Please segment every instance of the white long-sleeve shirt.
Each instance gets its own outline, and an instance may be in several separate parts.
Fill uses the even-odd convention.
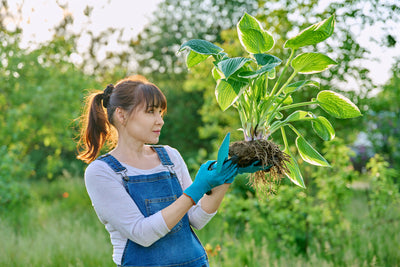
[[[123,184],[121,175],[116,173],[104,161],[96,160],[89,164],[85,172],[85,185],[93,206],[99,219],[105,226],[106,230],[110,233],[110,237],[113,248],[113,259],[116,264],[121,264],[122,255],[127,241],[129,239],[143,246],[149,246],[164,236],[170,231],[165,222],[160,211],[148,217],[144,217],[135,203],[127,192]],[[183,159],[177,150],[168,146],[164,146],[171,160],[175,164],[174,169],[183,191],[192,184],[192,182],[187,167]],[[201,207],[201,201],[188,211],[189,221],[194,228],[200,229],[206,225],[216,213],[208,214]],[[165,171],[169,170],[161,164],[154,168],[146,170],[140,169],[121,163],[127,170],[127,176],[146,175]]]

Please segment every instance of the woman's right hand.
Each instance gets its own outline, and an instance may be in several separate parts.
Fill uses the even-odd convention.
[[[236,165],[230,161],[224,163],[222,167],[221,172],[218,173],[216,169],[210,168],[211,165],[215,163],[215,161],[208,161],[202,165],[196,175],[194,182],[183,192],[188,196],[196,203],[202,198],[204,194],[210,190],[215,187],[223,184],[230,180],[237,175],[238,171],[237,163]]]
[[[239,167],[238,170],[238,174],[249,173],[254,173],[258,171],[269,171],[269,169],[274,165],[264,165],[259,161],[255,161],[250,165],[246,167]]]

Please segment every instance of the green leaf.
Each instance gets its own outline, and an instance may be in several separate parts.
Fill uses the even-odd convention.
[[[251,61],[251,59],[249,58],[241,57],[237,57],[235,58],[231,58],[218,62],[217,66],[219,70],[224,73],[226,79],[228,78],[234,73],[238,70],[249,61]]]
[[[285,96],[285,99],[282,104],[285,105],[289,105],[293,103],[293,98],[291,96],[287,96],[286,98]]]
[[[253,55],[256,60],[257,64],[262,66],[271,65],[271,69],[277,66],[282,63],[282,60],[275,56],[268,54],[264,54],[255,54]]]
[[[335,131],[330,122],[326,118],[322,116],[319,116],[312,121],[312,126],[314,130],[323,140],[328,141],[332,140],[335,136]]]
[[[264,74],[268,72],[272,72],[273,68],[272,70],[268,67],[270,66],[263,66],[263,67],[259,69],[256,71],[244,71],[239,73],[238,76],[242,78],[251,79],[253,79]]]
[[[222,78],[223,78],[222,75],[216,67],[215,66],[212,70],[212,75],[215,81],[217,81]]]
[[[220,108],[224,111],[228,108],[238,99],[241,88],[232,86],[230,83],[223,79],[222,79],[218,81],[217,86],[215,92],[218,104],[219,104]]]
[[[284,48],[298,49],[298,48],[319,43],[325,40],[333,34],[335,22],[335,16],[333,15],[328,18],[318,23],[312,25],[304,30],[294,37],[290,39],[285,43]]]
[[[313,165],[326,167],[330,167],[329,163],[324,159],[324,157],[317,152],[302,136],[298,136],[296,140],[296,145],[300,155],[304,161],[305,161]]]
[[[306,188],[304,182],[300,169],[297,163],[294,158],[290,153],[288,149],[285,148],[284,152],[290,156],[290,158],[289,162],[286,162],[286,165],[289,171],[284,174],[295,184],[303,188]]]
[[[275,79],[276,75],[276,71],[275,68],[273,69],[269,72],[268,73],[268,78],[271,79]]]
[[[275,116],[275,118],[279,120],[283,118],[283,114],[281,112],[277,112]]]
[[[178,52],[180,52],[187,48],[199,54],[208,55],[216,55],[222,51],[223,51],[223,49],[205,40],[196,39],[192,39],[182,44]]]
[[[233,102],[232,104],[235,103],[238,97],[240,97],[248,86],[249,84],[247,79],[243,79],[239,77],[236,76],[236,74],[231,76],[230,77],[230,78],[226,80],[231,86],[237,94],[237,97]]]
[[[264,106],[260,103],[262,103],[261,98],[262,100],[265,96],[267,92],[267,88],[266,83],[267,77],[264,75],[255,80],[255,84],[252,88],[253,91],[252,92],[255,100],[258,104],[258,107]],[[257,113],[258,115],[260,114],[258,113]]]
[[[249,14],[245,13],[238,23],[237,26],[237,30],[240,42],[247,52],[254,54],[260,53],[264,53],[268,51],[272,48],[274,44],[274,40],[271,34],[263,29],[262,26],[258,20]]]
[[[262,65],[262,67],[256,72],[263,74],[272,70],[277,66],[281,64],[282,62],[283,61],[274,56],[265,54],[258,54],[254,55],[258,65]]]
[[[253,79],[257,77],[262,74],[263,73],[261,73],[257,71],[243,71],[238,74],[239,77],[247,79]]]
[[[308,80],[302,80],[304,81],[300,81],[293,83],[289,84],[284,90],[285,95],[286,94],[294,92],[300,89],[305,86],[314,86],[319,88],[319,83],[314,81]]]
[[[214,63],[215,66],[219,61],[225,60],[230,58],[229,57],[228,54],[224,52],[220,52],[217,56],[216,54],[217,59]]]
[[[270,128],[268,129],[273,129],[275,130],[280,128],[280,127],[284,126],[284,121],[281,121],[278,120],[274,121],[271,125],[270,123]]]
[[[200,54],[191,50],[188,54],[186,59],[187,67],[190,68],[206,60],[209,56],[210,55]]]
[[[272,71],[275,67],[275,65],[273,64],[269,64],[264,66],[262,66],[259,70],[255,71],[260,74],[264,74],[264,73]]]
[[[318,93],[317,98],[317,102],[321,107],[323,109],[329,114],[337,118],[343,119],[356,117],[361,116],[361,113],[357,106],[349,100],[349,99],[342,95],[332,91],[326,90],[327,91],[322,91]]]
[[[262,66],[262,67],[255,71],[246,71],[240,72],[238,76],[243,78],[252,79],[271,71],[282,62],[280,59],[274,56],[267,54],[255,54],[254,56],[257,62],[257,64]]]
[[[296,121],[302,120],[306,118],[309,114],[309,112],[299,110],[297,111],[296,111],[289,115],[285,120],[286,123]]]
[[[327,56],[323,54],[319,53],[313,53],[309,52],[311,53],[304,53],[299,55],[292,60],[291,65],[295,71],[301,74],[307,74],[318,73],[330,68],[331,67],[337,64],[336,62]]]
[[[281,121],[279,121],[283,116],[280,118],[278,116],[275,118],[279,120],[273,122],[270,126],[270,131],[274,131],[280,128],[281,127],[286,125],[291,122],[305,120],[309,117],[310,113],[311,112],[309,112],[298,110],[287,116],[285,120]]]

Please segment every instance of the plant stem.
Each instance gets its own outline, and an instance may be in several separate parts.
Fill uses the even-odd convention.
[[[270,134],[274,133],[274,132],[280,128],[284,128],[283,127],[290,124],[284,121],[281,121],[280,124],[274,125],[270,128]],[[315,119],[310,117],[308,118],[304,118],[300,120],[302,121],[312,121]]]
[[[279,108],[278,111],[286,110],[292,108],[298,107],[305,106],[313,104],[315,104],[318,102],[314,101],[309,101],[307,102],[303,102],[289,105]]]
[[[281,129],[282,138],[284,142],[285,148],[285,150],[288,150],[289,148],[287,139],[284,127],[279,128]]]
[[[277,96],[275,93],[279,85],[285,74],[287,69],[295,54],[296,50],[297,49],[292,49],[291,52],[290,56],[287,61],[279,77],[269,95],[269,98],[268,98],[266,107],[267,113],[270,108],[271,104],[276,100]],[[275,112],[275,108],[268,120],[269,123],[274,117],[273,115]],[[290,77],[289,80],[290,78],[289,82],[293,78],[296,73],[295,71]],[[288,83],[285,83],[283,87],[278,91],[280,92],[284,88],[286,87]]]
[[[251,120],[252,124],[254,121],[256,125],[257,123],[257,118],[254,117],[257,116],[257,109],[256,111],[254,107],[255,103],[255,99],[253,89],[254,91],[255,86],[255,82],[256,81],[252,80],[249,88],[247,92],[247,96],[250,103],[250,108],[249,113],[250,111],[250,117],[252,121]]]
[[[280,108],[282,104],[290,94],[287,94],[274,108],[270,115],[268,119],[268,124],[274,119],[275,115],[275,114],[279,108]],[[290,82],[297,74],[297,72],[293,72],[292,74],[286,82],[280,89],[276,95],[275,97],[274,95],[274,100],[272,101],[275,101],[276,97],[280,95],[281,93],[287,86]]]
[[[275,93],[281,81],[282,80],[285,73],[289,65],[289,64],[294,56],[296,49],[292,49],[291,52],[290,56],[285,65],[284,68],[281,73],[279,77],[272,90],[270,95],[273,96]]]
[[[239,112],[240,117],[242,122],[243,123],[247,121],[249,117],[249,115],[246,108],[246,104],[243,93],[239,98],[237,102],[236,103],[238,104],[237,108]],[[242,98],[244,99],[241,99]]]
[[[298,131],[293,125],[289,124],[286,124],[298,135],[296,136],[302,137],[301,133],[299,132]]]
[[[298,72],[294,71],[291,76],[290,76],[286,82],[280,89],[276,95],[279,96],[282,92],[292,80],[297,74],[297,73]]]

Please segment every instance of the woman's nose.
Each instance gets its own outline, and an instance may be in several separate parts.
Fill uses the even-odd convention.
[[[163,117],[160,113],[157,117],[157,123],[163,125],[164,123]]]

